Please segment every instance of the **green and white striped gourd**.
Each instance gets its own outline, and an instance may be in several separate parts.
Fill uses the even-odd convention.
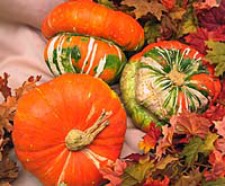
[[[195,50],[181,43],[173,41],[155,43],[148,46],[141,52],[132,57],[125,67],[123,71],[120,83],[123,101],[135,124],[140,128],[147,131],[152,121],[153,122],[159,124],[167,122],[171,115],[183,112],[192,112],[201,113],[205,111],[218,90],[220,85],[211,72],[211,68],[204,64],[203,57]]]
[[[122,50],[117,46],[111,42],[96,38],[87,36],[81,36],[69,33],[63,33],[55,36],[47,43],[44,54],[46,63],[53,74],[56,76],[67,73],[75,73],[88,74],[102,79],[108,83],[113,83],[119,79],[122,70],[126,62],[126,57]]]

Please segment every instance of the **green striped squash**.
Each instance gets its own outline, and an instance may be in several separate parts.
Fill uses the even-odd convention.
[[[73,73],[88,74],[102,79],[108,83],[112,83],[116,82],[119,78],[122,70],[126,62],[126,58],[124,54],[120,48],[114,44],[110,42],[92,37],[86,36],[82,36],[69,33],[63,33],[55,36],[49,40],[46,46],[44,53],[45,60],[51,72],[56,76],[67,73]]]
[[[201,113],[205,111],[212,100],[214,100],[220,89],[220,85],[219,80],[214,77],[212,73],[212,69],[203,61],[203,56],[201,55],[195,50],[185,45],[175,41],[165,41],[163,42],[155,43],[148,46],[141,52],[132,57],[125,67],[123,71],[120,83],[123,101],[134,122],[137,126],[145,131],[147,131],[152,121],[153,122],[159,124],[167,122],[171,115],[183,112],[192,112]]]

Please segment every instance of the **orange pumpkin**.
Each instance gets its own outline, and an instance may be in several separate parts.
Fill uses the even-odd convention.
[[[112,83],[118,80],[120,76],[122,70],[126,62],[126,57],[122,50],[117,46],[111,42],[107,42],[93,37],[83,36],[79,36],[74,34],[68,33],[62,33],[64,34],[59,34],[50,39],[46,46],[44,54],[46,63],[51,71],[55,76],[69,72],[89,74],[93,76],[98,77],[102,79],[108,83]]]
[[[83,0],[76,0],[63,3],[53,9],[47,16],[44,20],[42,26],[42,33],[46,38],[50,38],[59,33],[64,32],[68,32],[98,37],[108,40],[112,41],[120,46],[126,50],[136,50],[143,46],[144,42],[144,31],[140,24],[134,19],[130,16],[120,11],[116,11],[108,8],[100,4],[91,1]]]
[[[58,77],[37,87],[26,94],[19,100],[16,114],[14,122],[14,130],[12,135],[15,146],[15,152],[25,168],[39,178],[44,185],[58,185],[63,183],[69,186],[80,186],[99,185],[103,179],[98,170],[107,163],[115,161],[120,154],[124,138],[126,127],[126,113],[118,97],[103,80],[87,75],[77,74],[67,74]]]

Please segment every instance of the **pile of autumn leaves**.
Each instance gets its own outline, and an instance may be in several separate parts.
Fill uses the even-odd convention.
[[[40,76],[35,77],[29,77],[28,80],[23,83],[21,87],[18,87],[14,93],[8,85],[8,80],[9,76],[7,73],[3,73],[0,77],[0,92],[3,99],[3,101],[0,105],[0,185],[7,186],[9,186],[11,182],[17,178],[19,170],[16,162],[14,162],[10,156],[10,151],[12,150],[13,146],[12,140],[11,137],[11,133],[13,129],[13,121],[16,110],[18,100],[27,92],[34,88],[36,86],[36,82],[40,80]]]
[[[159,128],[153,125],[150,130],[139,143],[140,153],[131,155],[123,159],[118,160],[112,167],[108,167],[102,170],[102,174],[109,182],[109,186],[117,185],[126,186],[138,185],[149,186],[187,186],[191,185],[196,186],[221,186],[225,185],[225,84],[224,80],[225,64],[225,0],[219,2],[215,0],[197,1],[171,1],[167,0],[151,1],[141,1],[126,0],[122,1],[116,1],[118,10],[125,5],[135,8],[129,11],[143,24],[145,31],[146,43],[150,43],[159,40],[169,40],[176,39],[188,44],[206,55],[207,60],[215,66],[215,74],[220,77],[223,88],[221,93],[215,104],[211,105],[205,114],[200,115],[193,113],[184,113],[180,115],[173,116],[170,120],[169,124]],[[153,4],[159,10],[154,10],[151,8]]]

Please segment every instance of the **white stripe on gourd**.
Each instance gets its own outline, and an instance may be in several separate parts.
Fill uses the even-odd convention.
[[[95,153],[91,150],[88,148],[84,149],[82,151],[86,156],[87,158],[91,159],[96,168],[99,169],[101,168],[101,162],[106,162],[106,160],[109,164],[113,163],[113,161],[105,157],[101,156],[96,153]]]
[[[70,159],[72,155],[72,151],[71,153],[70,151],[67,157],[62,170],[60,175],[59,176],[57,183],[58,186],[61,182],[63,182],[65,178],[65,172],[66,168],[70,165]]]
[[[81,70],[80,74],[81,73],[84,73],[84,69],[87,64],[92,51],[95,41],[96,40],[92,37],[90,37],[88,46],[88,50],[85,57]]]
[[[58,68],[57,70],[56,63],[55,65],[53,60],[54,56],[54,47],[57,40],[60,36],[58,36],[60,35],[56,36],[50,41],[47,51],[47,62],[49,65],[49,67],[54,75],[59,75]]]
[[[121,51],[118,46],[114,45],[112,45],[116,48],[118,56],[121,62],[123,59],[123,57]]]
[[[57,64],[60,72],[58,73],[63,74],[65,73],[65,70],[62,63],[63,47],[63,46],[65,39],[65,35],[60,35],[62,36],[58,38],[58,40],[59,44],[57,45],[56,52],[57,58],[56,56],[57,62]]]
[[[95,73],[94,77],[99,77],[103,71],[106,64],[106,55],[104,55],[104,57],[100,59],[98,66],[96,70],[96,75]]]
[[[91,54],[91,58],[89,64],[89,66],[86,72],[85,73],[85,74],[89,74],[94,62],[96,56],[97,48],[98,47],[97,43],[95,43]]]

